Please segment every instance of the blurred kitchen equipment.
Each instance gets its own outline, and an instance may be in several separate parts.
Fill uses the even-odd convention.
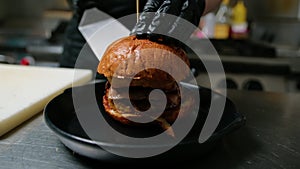
[[[282,58],[277,56],[275,48],[268,45],[266,45],[247,40],[211,40],[211,41],[218,53],[222,62],[225,71],[226,79],[219,78],[218,82],[218,86],[220,89],[224,88],[224,83],[227,82],[227,88],[241,90],[269,91],[278,92],[300,92],[296,85],[299,78],[298,74],[300,73],[299,69],[294,69],[300,66],[294,61],[289,58]],[[196,77],[198,84],[206,87],[210,87],[210,83],[207,72],[201,60],[191,51],[188,52],[191,59],[191,65],[192,69],[198,76]],[[201,46],[202,41],[196,39],[192,45]],[[213,65],[215,61],[207,56],[205,61]],[[217,77],[221,72],[216,71],[214,72],[208,72],[213,76]],[[202,54],[205,55],[205,50]]]
[[[210,39],[221,58],[226,74],[226,79],[219,79],[220,86],[228,81],[227,87],[232,89],[245,90],[265,91],[284,92],[300,92],[299,86],[300,82],[300,34],[299,30],[300,26],[300,0],[272,0],[261,1],[243,0],[247,11],[248,32],[246,37],[239,39],[234,38],[224,39]],[[189,55],[193,58],[192,62],[194,69],[199,75],[197,79],[199,83],[206,86],[210,85],[207,77],[207,73],[199,61],[193,56],[193,52]],[[239,0],[231,0],[230,5],[235,6]],[[194,45],[201,46],[201,40],[195,40]],[[219,72],[212,72],[217,75]]]
[[[268,0],[258,1],[248,0],[244,0],[247,7],[250,9],[249,12],[250,17],[256,20],[258,19],[265,18],[269,18],[273,17],[278,18],[300,18],[300,7],[299,0]]]
[[[72,11],[70,10],[66,0],[45,0],[38,3],[31,0],[14,0],[10,1],[0,1],[0,54],[10,56],[14,58],[14,62],[10,64],[20,64],[22,59],[27,56],[33,57],[35,61],[35,65],[46,66],[57,66],[59,58],[62,53],[63,47],[62,48],[64,30],[68,22],[72,15]]]
[[[0,55],[0,63],[13,64],[15,63],[15,58],[11,56],[4,55]]]

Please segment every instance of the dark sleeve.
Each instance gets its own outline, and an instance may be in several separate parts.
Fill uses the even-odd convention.
[[[81,17],[78,13],[75,12],[68,25],[65,31],[63,47],[63,52],[61,57],[60,58],[59,63],[60,67],[64,67],[73,68],[76,62],[76,60],[83,46],[86,42],[84,38],[78,28],[78,27]]]

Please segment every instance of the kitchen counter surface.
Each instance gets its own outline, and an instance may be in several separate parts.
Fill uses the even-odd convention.
[[[196,160],[187,161],[183,164],[184,168],[214,168],[255,169],[267,168],[278,169],[300,169],[300,106],[299,102],[300,98],[300,94],[289,94],[265,92],[245,91],[228,90],[228,96],[236,105],[239,111],[247,117],[246,125],[234,132],[223,138],[221,142],[213,149],[208,153],[203,156],[196,157]],[[114,164],[91,160],[75,154],[64,146],[50,129],[45,125],[42,112],[7,134],[0,138],[0,169],[17,169],[22,168],[39,169],[62,168],[66,169],[103,168],[111,168]],[[139,167],[134,164],[126,164],[132,168]],[[165,164],[169,168],[173,166],[170,164]],[[158,166],[158,164],[153,164],[153,167]],[[124,167],[124,164],[119,167]]]

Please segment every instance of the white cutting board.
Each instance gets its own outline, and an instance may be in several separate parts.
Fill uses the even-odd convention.
[[[92,79],[92,71],[83,69],[70,69],[64,68],[44,67],[28,66],[16,65],[0,64],[0,136],[6,133],[20,124],[34,115],[42,111],[46,104],[57,95],[63,92],[65,89],[70,87],[84,84],[88,82]],[[76,76],[73,75],[76,71]]]

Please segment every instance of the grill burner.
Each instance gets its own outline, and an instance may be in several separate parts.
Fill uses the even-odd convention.
[[[224,40],[210,39],[211,42],[217,51],[220,55],[242,56],[261,57],[267,57],[272,58],[276,57],[276,49],[273,47],[263,44],[244,39],[239,40],[233,39]]]
[[[278,92],[282,92],[299,91],[296,86],[297,79],[294,79],[289,58],[282,58],[278,53],[276,47],[270,45],[257,42],[246,39],[242,39],[238,40],[234,39],[221,40],[217,39],[210,39],[210,42],[218,53],[222,62],[226,77],[222,78],[219,76],[221,72],[212,70],[209,72],[211,76],[217,77],[215,85],[219,88],[224,88],[224,82],[227,82],[227,88],[241,90],[273,91]],[[198,83],[206,87],[211,87],[211,86],[208,74],[201,60],[197,57],[193,51],[189,51],[191,66]],[[203,46],[207,45],[207,41],[201,40],[196,40],[192,42],[195,48],[199,47],[199,51],[204,54],[210,50],[203,47]],[[207,58],[206,63],[213,65],[216,60]]]

